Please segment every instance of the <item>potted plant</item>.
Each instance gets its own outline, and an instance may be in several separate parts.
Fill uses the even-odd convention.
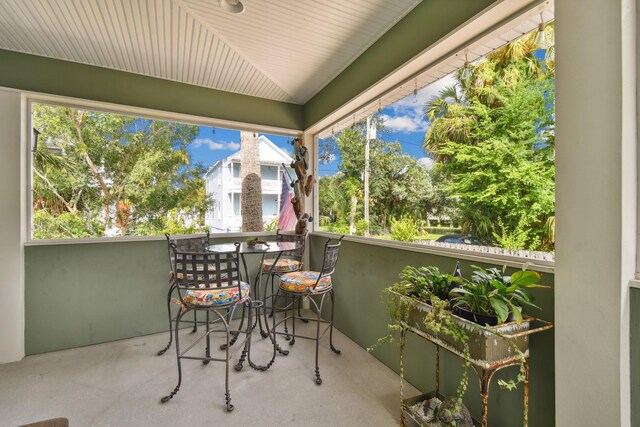
[[[524,269],[509,276],[504,276],[504,267],[502,271],[496,268],[483,269],[477,266],[472,266],[475,270],[472,275],[471,281],[462,281],[459,286],[452,290],[453,297],[452,302],[459,316],[466,319],[482,325],[494,326],[505,323],[511,316],[519,326],[523,322],[522,310],[527,307],[540,308],[533,303],[533,298],[527,289],[536,288],[548,288],[548,286],[537,284],[541,278],[540,273]]]
[[[399,275],[401,281],[392,288],[397,292],[423,302],[430,302],[433,295],[441,300],[448,299],[450,290],[452,285],[457,285],[462,283],[461,278],[442,272],[435,266],[422,267],[418,268],[407,265]]]
[[[520,371],[515,379],[498,381],[500,386],[511,390],[526,378],[525,362],[529,346],[528,333],[544,330],[551,326],[530,330],[529,325],[532,318],[523,316],[523,308],[536,307],[528,290],[532,288],[547,288],[537,283],[542,279],[540,273],[527,271],[525,265],[522,270],[509,276],[504,275],[505,268],[501,270],[495,268],[485,269],[475,266],[471,281],[441,272],[435,267],[405,267],[400,275],[400,281],[385,289],[391,322],[388,327],[392,333],[406,328],[461,357],[464,371],[454,400],[456,410],[463,408],[462,399],[468,384],[467,368],[471,365],[485,369],[490,369],[497,364],[520,364]],[[432,405],[434,397],[443,398],[432,392],[403,401],[403,411],[413,417],[418,412],[412,407],[416,404]],[[471,319],[461,317],[453,312],[453,307],[457,310],[468,309],[472,311]],[[393,335],[389,334],[377,342],[393,341]],[[482,315],[495,316],[492,320],[483,319]]]

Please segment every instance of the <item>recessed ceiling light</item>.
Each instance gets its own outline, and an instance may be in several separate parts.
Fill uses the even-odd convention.
[[[229,13],[236,14],[240,14],[244,12],[245,8],[244,4],[239,0],[219,0],[220,5],[223,10]]]

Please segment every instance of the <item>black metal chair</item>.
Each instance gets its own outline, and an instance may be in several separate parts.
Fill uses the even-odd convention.
[[[278,229],[276,233],[276,242],[293,242],[297,244],[296,249],[284,252],[277,257],[268,258],[263,261],[260,273],[270,275],[271,283],[271,294],[274,295],[274,279],[284,274],[296,271],[302,270],[307,235],[308,231],[306,229],[303,234],[298,234],[290,232],[282,232]],[[301,301],[298,301],[298,312],[300,317],[301,305]],[[271,307],[270,317],[274,315],[274,306]],[[285,322],[285,332],[287,329],[287,325]],[[305,323],[309,321],[304,319]]]
[[[335,348],[332,341],[334,310],[334,293],[331,275],[335,270],[338,260],[339,251],[344,235],[337,239],[330,239],[325,243],[323,264],[320,271],[298,271],[280,274],[280,282],[273,303],[277,304],[279,298],[292,299],[292,303],[286,303],[285,314],[283,318],[276,320],[277,316],[274,315],[271,330],[274,348],[274,359],[276,352],[278,335],[291,336],[290,346],[296,337],[307,339],[312,339],[316,341],[315,358],[315,380],[318,385],[323,384],[320,376],[318,359],[319,353],[319,341],[324,334],[329,329],[329,341],[331,350],[338,355],[341,351]],[[316,320],[316,336],[311,336],[296,334],[295,323],[297,319]],[[309,300],[315,313],[315,317],[305,317],[295,313],[295,305],[305,298]],[[331,312],[329,321],[321,319],[321,313],[327,294],[331,300]],[[285,323],[288,319],[292,319],[292,331],[290,335],[288,331],[278,331],[278,326]],[[321,334],[320,329],[321,323],[329,324]],[[292,309],[289,315],[288,307]]]
[[[211,361],[225,362],[225,399],[227,412],[233,410],[229,386],[229,362],[233,355],[230,351],[230,341],[233,334],[245,334],[241,361],[246,355],[250,347],[252,313],[249,284],[241,280],[240,267],[239,243],[236,243],[236,251],[223,253],[203,252],[181,252],[175,243],[171,243],[174,258],[173,271],[181,309],[175,320],[175,341],[178,371],[178,384],[171,393],[161,399],[162,403],[168,402],[179,390],[182,380],[182,359],[202,360],[203,364],[207,364]],[[183,351],[180,350],[179,328],[182,318],[190,311],[206,311],[205,333]],[[226,339],[225,358],[211,357],[211,333],[223,333]],[[242,305],[247,306],[248,319],[246,330],[231,330],[230,325],[236,308]],[[202,339],[206,339],[205,356],[191,356],[186,354]],[[214,315],[213,321],[209,315]]]
[[[167,295],[167,308],[169,323],[169,340],[167,345],[161,350],[157,352],[158,356],[163,355],[171,346],[173,338],[173,324],[175,320],[171,308],[171,301],[176,288],[175,276],[173,272],[174,257],[171,244],[173,243],[179,251],[186,252],[203,252],[209,244],[210,233],[184,238],[172,238],[168,232],[165,236],[167,240],[168,254],[170,268],[169,289]],[[192,332],[195,333],[197,330],[197,315],[194,311],[193,326]]]
[[[263,262],[261,268],[262,273],[265,274],[279,275],[290,272],[301,270],[303,265],[303,257],[304,255],[307,231],[301,234],[282,232],[278,229],[276,233],[276,242],[294,242],[298,244],[295,250],[283,252],[279,257],[266,258]]]

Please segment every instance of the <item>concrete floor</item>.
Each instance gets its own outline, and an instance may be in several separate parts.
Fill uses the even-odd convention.
[[[272,368],[265,372],[251,370],[247,364],[241,372],[230,369],[231,395],[235,410],[228,414],[224,408],[224,363],[212,362],[206,366],[195,360],[183,360],[183,382],[180,392],[166,404],[160,404],[160,398],[170,392],[178,381],[174,346],[163,356],[155,356],[156,352],[166,344],[167,333],[27,357],[20,362],[0,365],[0,426],[13,426],[55,417],[67,417],[72,427],[85,426],[326,426],[399,426],[399,376],[342,334],[336,331],[333,344],[343,352],[337,356],[329,350],[328,333],[323,337],[320,349],[320,369],[323,383],[320,387],[314,383],[314,341],[298,339],[288,356],[278,356]],[[252,346],[253,361],[264,365],[269,359],[272,347],[255,332]],[[193,340],[193,336],[186,329],[180,333],[183,344]],[[410,385],[406,395],[413,396],[416,392]],[[311,332],[313,328],[310,324],[299,328]],[[281,339],[284,348],[290,347]]]

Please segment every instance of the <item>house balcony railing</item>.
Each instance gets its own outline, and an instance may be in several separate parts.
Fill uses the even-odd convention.
[[[280,192],[282,184],[280,180],[276,179],[262,179],[262,192],[276,193]],[[241,178],[233,178],[232,183],[231,190],[236,190],[240,191],[242,184]]]

